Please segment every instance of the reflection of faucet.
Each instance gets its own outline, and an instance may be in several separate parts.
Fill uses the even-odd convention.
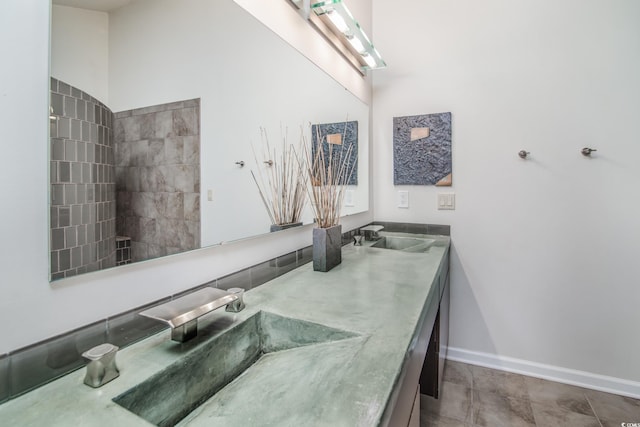
[[[381,230],[385,228],[384,227],[379,225],[368,225],[370,226],[362,227],[360,230],[364,232],[365,240],[370,241],[379,240],[380,238],[379,234],[377,233]]]
[[[87,366],[87,370],[84,383],[94,388],[99,387],[116,378],[120,375],[115,362],[115,357],[118,350],[117,346],[107,343],[96,346],[81,355],[90,361]]]

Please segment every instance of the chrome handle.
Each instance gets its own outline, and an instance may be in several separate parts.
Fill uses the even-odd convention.
[[[246,307],[243,301],[244,289],[242,288],[230,288],[226,291],[238,297],[236,300],[226,305],[225,311],[230,312],[237,312],[241,311]]]
[[[84,383],[94,388],[98,388],[119,376],[119,371],[116,364],[116,354],[119,347],[108,343],[104,343],[84,352],[82,356],[89,360],[85,377]]]
[[[523,150],[522,150],[518,152],[518,156],[523,159],[526,159],[530,152]]]
[[[586,147],[581,150],[581,154],[583,154],[585,156],[590,156],[592,152],[597,151],[597,149],[594,149]]]

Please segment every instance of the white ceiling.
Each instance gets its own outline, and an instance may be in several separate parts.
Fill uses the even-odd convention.
[[[135,1],[136,0],[52,0],[53,4],[73,7],[97,11],[108,12],[115,9],[119,8]]]

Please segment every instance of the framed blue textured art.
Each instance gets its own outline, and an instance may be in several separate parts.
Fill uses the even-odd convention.
[[[451,125],[451,112],[401,117],[394,117],[393,122],[394,181],[394,185],[424,185],[451,186],[452,180]]]
[[[312,145],[312,156],[315,156],[316,148],[318,145],[318,138],[321,141],[324,152],[325,163],[328,162],[330,151],[334,157],[345,156],[349,153],[348,164],[348,170],[352,170],[347,185],[358,185],[358,122],[356,121],[322,124],[314,124],[311,129]]]

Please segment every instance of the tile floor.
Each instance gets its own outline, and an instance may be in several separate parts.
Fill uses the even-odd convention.
[[[623,423],[640,423],[640,400],[625,397],[490,369],[448,360],[444,372],[444,380],[440,399],[435,399],[421,394],[421,427],[433,426],[444,427],[604,427],[621,427]]]

